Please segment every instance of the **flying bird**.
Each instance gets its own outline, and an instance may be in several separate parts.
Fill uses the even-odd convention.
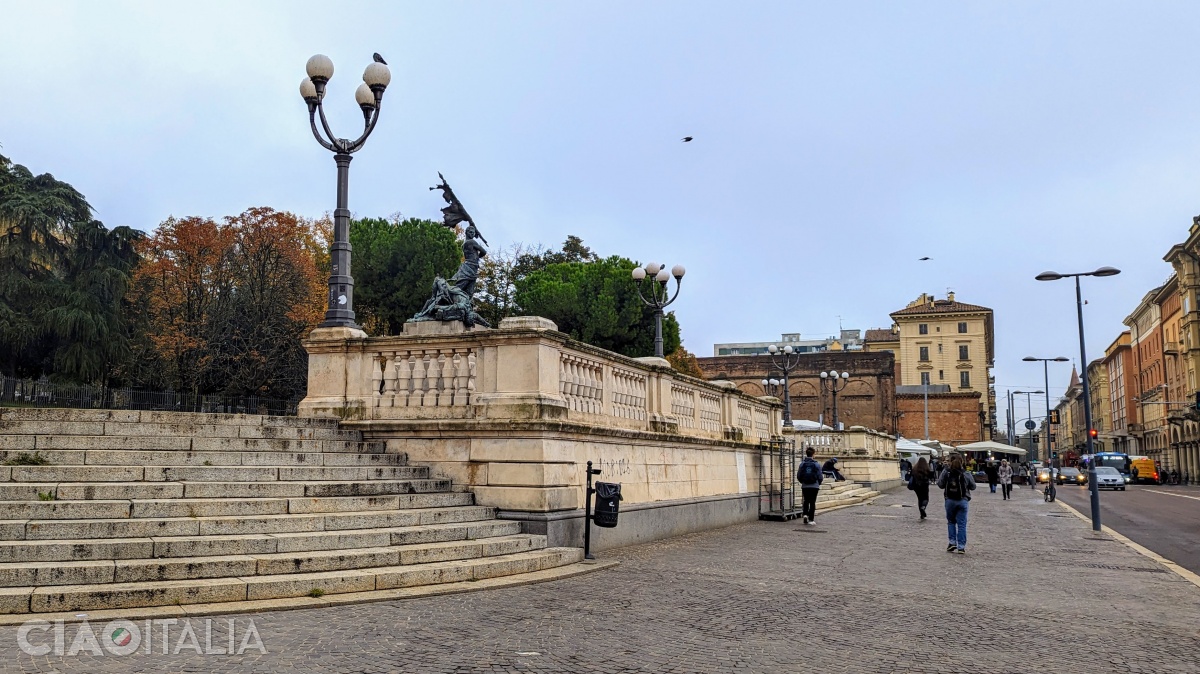
[[[917,261],[927,261],[931,259],[930,257],[922,257]]]
[[[383,58],[379,53],[373,53],[373,60],[378,63],[385,65],[387,65],[386,61]]]
[[[693,140],[693,136],[686,136],[681,139],[681,141],[685,143],[690,142]]]

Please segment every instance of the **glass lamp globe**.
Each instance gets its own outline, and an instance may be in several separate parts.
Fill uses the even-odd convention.
[[[385,89],[390,83],[391,74],[389,69],[386,65],[377,62],[372,62],[365,70],[363,76],[363,81],[373,90],[377,88],[381,90]]]
[[[786,345],[783,350],[785,354],[791,355],[794,351],[793,347],[790,345]]]
[[[648,275],[656,275],[663,265],[662,264],[650,262],[645,265],[645,269]]]
[[[375,108],[375,97],[374,93],[366,83],[363,83],[358,86],[355,92],[355,99],[359,106],[364,109],[369,110]]]
[[[841,373],[841,378],[844,379],[848,379],[850,375],[849,371],[845,371]]]
[[[829,375],[829,373],[824,371],[821,371],[819,375],[821,379],[827,379]]]
[[[764,378],[761,382],[761,383],[764,388],[770,383],[769,380],[765,379]]]
[[[315,84],[307,77],[305,77],[300,84],[300,92],[302,97],[305,101],[314,102],[318,101],[318,95]]]
[[[314,82],[321,81],[327,81],[331,79],[334,73],[334,67],[330,58],[322,54],[318,54],[311,57],[306,64],[306,71],[308,75]]]
[[[685,275],[686,271],[685,267],[682,265],[675,265],[671,271],[672,276],[678,279],[682,278]]]
[[[773,354],[777,353],[779,349],[776,345],[772,344],[767,347],[769,353]]]
[[[637,267],[632,270],[632,278],[636,281],[640,281],[645,278],[647,273],[646,270],[640,267]]]
[[[666,284],[669,280],[670,276],[668,272],[664,267],[656,274],[655,279],[656,281],[662,284]]]

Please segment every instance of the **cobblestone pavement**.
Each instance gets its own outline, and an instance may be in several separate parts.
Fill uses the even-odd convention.
[[[648,672],[980,672],[1200,672],[1200,589],[1115,541],[1093,536],[1085,522],[1021,489],[1009,503],[983,489],[971,503],[969,552],[964,556],[945,553],[946,529],[936,499],[928,522],[918,522],[908,491],[890,494],[869,505],[823,514],[817,526],[757,522],[608,553],[624,562],[617,568],[561,581],[482,592],[332,608],[236,616],[237,641],[252,618],[268,654],[252,649],[241,655],[162,654],[161,636],[155,635],[151,655],[29,656],[17,649],[16,628],[0,629],[0,672]],[[204,618],[190,620],[203,645]],[[224,647],[223,618],[211,639]],[[168,639],[172,651],[177,641],[178,626]],[[76,627],[67,626],[67,646]]]

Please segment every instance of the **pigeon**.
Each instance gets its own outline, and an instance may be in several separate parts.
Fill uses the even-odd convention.
[[[693,140],[693,136],[686,136],[681,139],[681,141],[685,143],[690,142]]]
[[[373,60],[378,63],[385,65],[387,65],[386,61],[383,58],[379,53],[373,53]]]
[[[931,259],[930,257],[923,257],[918,260],[919,261],[927,261]]]

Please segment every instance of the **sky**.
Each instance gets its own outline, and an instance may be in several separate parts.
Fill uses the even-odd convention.
[[[259,205],[316,217],[334,208],[335,165],[312,137],[298,88],[308,56],[322,52],[336,64],[324,104],[336,134],[355,138],[363,121],[352,95],[374,51],[385,55],[393,75],[376,129],[350,167],[350,207],[356,216],[438,216],[440,193],[428,191],[443,171],[495,250],[518,242],[556,246],[573,233],[599,253],[688,268],[675,310],[687,348],[704,357],[719,342],[771,340],[788,331],[819,339],[845,328],[889,327],[888,315],[925,292],[995,309],[996,385],[1003,420],[1006,390],[1044,388],[1041,365],[1020,362],[1025,355],[1080,357],[1071,282],[1037,283],[1036,273],[1118,267],[1121,276],[1083,279],[1088,358],[1100,356],[1144,294],[1170,276],[1162,257],[1200,213],[1200,74],[1196,45],[1200,3],[1190,2],[639,2],[77,2],[0,0],[0,153],[38,173],[49,172],[83,192],[102,221],[149,231],[169,216],[227,216]],[[1051,398],[1062,396],[1070,364],[1051,368]]]

